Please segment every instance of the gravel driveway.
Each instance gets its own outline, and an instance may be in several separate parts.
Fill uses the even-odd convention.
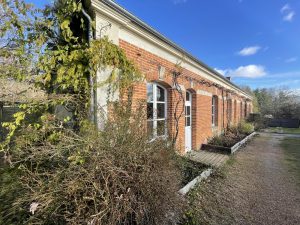
[[[225,224],[262,225],[295,225],[300,224],[300,187],[296,186],[295,176],[289,173],[284,161],[284,153],[280,146],[280,141],[285,135],[262,133],[248,144],[245,148],[236,154],[229,164],[213,177],[206,182],[202,183],[200,187],[191,193],[189,197],[191,208],[188,215],[195,220],[194,224],[206,224],[221,225]]]

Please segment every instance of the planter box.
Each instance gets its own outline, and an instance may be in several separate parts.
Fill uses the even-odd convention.
[[[218,146],[206,144],[202,144],[201,149],[203,150],[219,152],[219,153],[232,154],[238,150],[238,149],[255,135],[256,135],[256,132],[254,132],[252,133],[244,138],[244,139],[234,145],[235,146],[229,147]]]

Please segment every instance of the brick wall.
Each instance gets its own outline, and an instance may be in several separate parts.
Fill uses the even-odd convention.
[[[202,80],[201,74],[196,74],[183,68],[182,73],[177,82],[182,86],[184,97],[187,90],[192,94],[192,148],[196,150],[200,149],[202,143],[206,143],[209,138],[216,133],[220,133],[228,124],[230,119],[235,124],[242,120],[240,102],[246,102],[242,97],[234,94],[230,94],[230,99],[227,92],[222,94],[222,90],[215,87],[200,83],[193,82],[188,78],[199,79],[200,76]],[[156,82],[163,86],[167,89],[168,97],[168,102],[167,107],[168,111],[167,116],[169,133],[172,136],[176,130],[174,126],[174,116],[176,103],[179,97],[177,91],[173,88],[172,77],[172,72],[177,69],[174,64],[164,59],[145,50],[122,40],[119,40],[119,44],[129,58],[133,60],[142,73],[143,73],[147,81],[139,83],[135,86],[133,99],[135,101],[146,100],[147,96],[147,91],[146,86],[147,82]],[[181,153],[185,153],[185,120],[184,113],[179,122],[178,138],[177,145]],[[218,96],[218,118],[217,127],[212,127],[212,96]],[[227,107],[228,101],[232,101],[231,118],[228,120],[228,111]],[[159,68],[161,67],[165,68],[164,74],[159,74]],[[177,110],[177,115],[181,109],[182,111],[182,103]],[[247,115],[249,112],[249,105],[247,108]]]

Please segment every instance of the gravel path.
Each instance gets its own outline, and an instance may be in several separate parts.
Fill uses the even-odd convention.
[[[283,151],[280,147],[280,141],[285,135],[277,135],[262,133],[247,145],[243,150],[236,154],[232,161],[227,165],[214,177],[204,183],[189,196],[191,204],[191,210],[193,217],[199,220],[194,224],[204,224],[221,225],[225,224],[262,225],[296,225],[300,224],[300,187],[296,187],[295,177],[289,173],[284,161]]]

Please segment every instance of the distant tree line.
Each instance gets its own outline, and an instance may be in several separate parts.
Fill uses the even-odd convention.
[[[241,88],[252,95],[254,99],[253,104],[254,102],[254,112],[259,112],[262,116],[271,115],[275,118],[296,119],[300,119],[300,93],[286,88],[258,88],[254,90],[247,86]]]

